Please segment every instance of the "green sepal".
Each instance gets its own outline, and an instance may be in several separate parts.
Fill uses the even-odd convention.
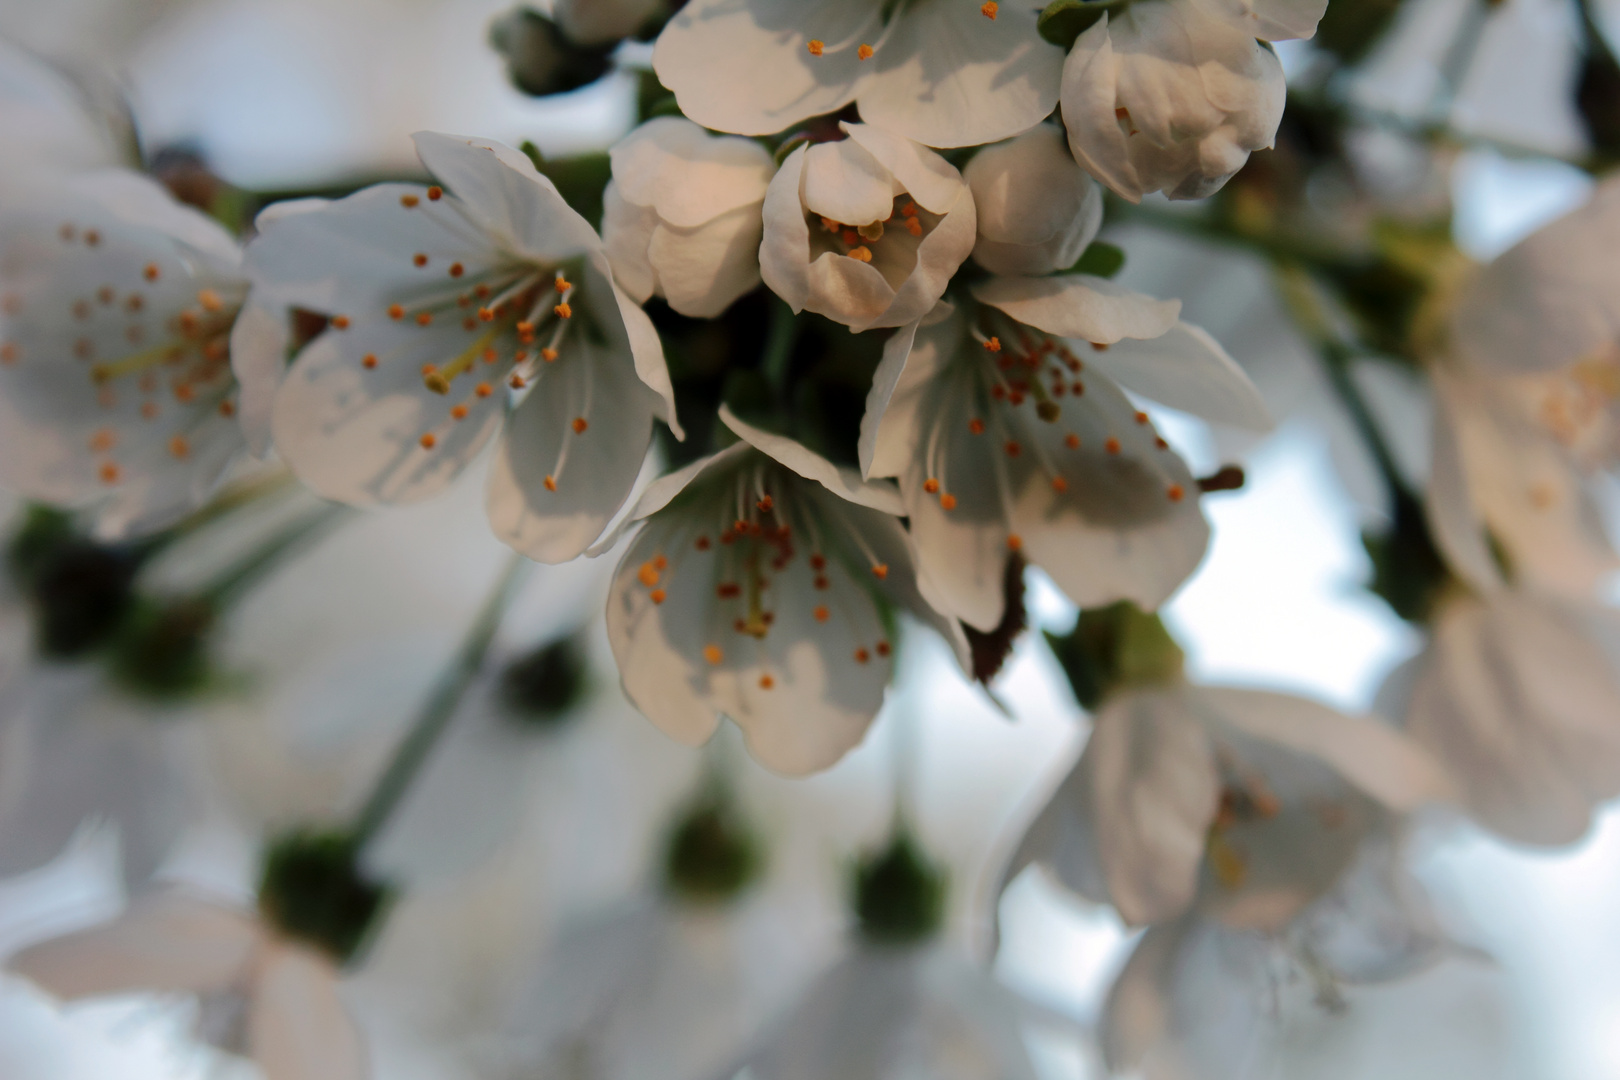
[[[1070,268],[1069,272],[1085,274],[1103,278],[1113,278],[1124,267],[1126,260],[1126,253],[1117,246],[1104,241],[1093,241],[1086,249],[1077,262]]]
[[[299,830],[274,839],[267,850],[258,893],[259,908],[265,919],[286,935],[321,949],[342,965],[351,962],[368,943],[395,894],[392,886],[371,880],[359,866],[359,841],[348,831]]]
[[[676,822],[665,841],[664,884],[670,895],[697,904],[723,904],[733,899],[759,878],[764,862],[761,845],[725,791],[717,787],[701,795]]]
[[[532,141],[524,141],[519,148],[531,159],[539,173],[550,179],[570,206],[600,231],[603,214],[604,190],[611,177],[611,161],[607,153],[599,152],[560,158],[545,158]]]
[[[1145,612],[1127,600],[1106,607],[1082,610],[1073,631],[1066,635],[1046,634],[1047,640],[1069,680],[1078,702],[1088,711],[1095,711],[1110,694],[1121,687],[1168,684],[1182,677],[1185,656],[1156,613]]]
[[[863,858],[854,869],[853,904],[861,935],[872,943],[896,945],[916,944],[935,936],[943,926],[948,880],[944,869],[932,863],[903,825],[898,826],[888,846]]]
[[[1437,601],[1453,587],[1454,580],[1434,541],[1422,506],[1410,495],[1400,493],[1395,497],[1393,518],[1389,528],[1381,534],[1364,533],[1363,543],[1373,566],[1372,579],[1366,588],[1384,600],[1397,615],[1408,622],[1426,624],[1434,611]],[[1493,553],[1506,570],[1503,550],[1493,544]]]
[[[500,696],[509,716],[517,723],[527,727],[548,728],[562,723],[573,715],[576,707],[584,697],[589,683],[586,659],[578,642],[570,637],[544,644],[508,664],[500,676]]]
[[[1132,0],[1051,0],[1038,17],[1037,28],[1043,39],[1066,50],[1071,48],[1078,37],[1106,15],[1126,9]]]
[[[217,680],[210,656],[212,637],[219,613],[215,604],[205,598],[145,599],[137,600],[112,642],[108,663],[109,673],[119,685],[135,695],[159,701],[174,701],[191,697],[209,688]]]

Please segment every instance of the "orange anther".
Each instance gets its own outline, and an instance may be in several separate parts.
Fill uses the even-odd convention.
[[[513,373],[508,380],[508,385],[513,389],[523,389],[526,385],[524,378],[519,374]]]
[[[426,266],[429,260],[425,253],[418,253],[413,256],[413,264],[418,268]]]
[[[813,616],[817,622],[826,622],[830,617],[830,612],[828,608],[824,606],[818,606],[813,609]]]
[[[437,437],[432,433],[425,433],[419,438],[419,443],[422,448],[426,450],[431,450],[437,445]]]
[[[651,561],[642,563],[638,571],[638,578],[643,585],[649,588],[658,585],[660,578],[660,571]]]
[[[113,448],[117,440],[116,432],[109,428],[103,428],[97,430],[92,436],[89,442],[89,447],[92,452],[103,453]]]
[[[1168,442],[1161,437],[1156,437],[1155,442],[1156,448],[1160,450],[1167,450],[1169,446]]]
[[[807,44],[808,51],[812,56],[819,57],[823,55],[825,46],[823,41],[819,39],[811,39]]]
[[[854,652],[854,658],[857,663],[864,664],[868,663],[870,659],[870,654],[866,648],[862,647],[858,647]]]
[[[1135,420],[1140,425],[1146,425],[1149,421],[1149,417],[1147,413],[1139,411],[1135,413]]]
[[[558,350],[548,347],[543,347],[540,351],[541,358],[547,363],[553,363],[558,359],[559,355]]]
[[[1009,551],[1015,552],[1020,550],[1022,546],[1022,542],[1021,537],[1017,534],[1011,534],[1007,537],[1006,544]]]
[[[474,394],[480,398],[487,398],[491,396],[493,392],[493,388],[489,382],[481,382],[475,388]]]
[[[879,563],[873,565],[872,569],[873,575],[881,581],[887,578],[889,571],[887,564]]]
[[[703,656],[708,663],[712,665],[719,665],[723,660],[723,653],[721,649],[718,645],[710,644],[703,649]]]
[[[954,495],[948,493],[940,495],[940,505],[943,510],[948,511],[954,510],[957,505],[957,500]]]
[[[469,414],[469,407],[463,403],[459,403],[451,408],[451,414],[452,418],[459,421],[465,419]]]
[[[7,342],[0,346],[0,363],[8,366],[16,363],[19,357],[19,351],[17,345],[11,342]]]
[[[1170,501],[1178,503],[1183,500],[1185,493],[1184,488],[1178,484],[1173,484],[1166,490]]]
[[[557,490],[557,484],[555,478],[548,474],[544,479],[543,483],[547,491],[554,492]]]
[[[190,383],[180,383],[175,386],[173,391],[176,399],[183,404],[188,404],[193,400],[195,393],[194,389]]]
[[[766,493],[756,504],[757,508],[763,512],[769,512],[773,509],[774,503],[772,497]]]
[[[1009,440],[1004,447],[1005,453],[1010,457],[1018,457],[1021,453],[1021,446],[1017,441]]]
[[[888,657],[892,650],[888,642],[884,641],[879,641],[875,647],[877,654],[882,657]]]
[[[814,588],[818,590],[826,590],[829,586],[829,580],[824,576],[818,576],[813,581]]]
[[[489,364],[493,364],[497,362],[498,358],[497,350],[492,347],[484,350],[481,355],[484,363]]]
[[[1051,481],[1051,485],[1054,490],[1059,493],[1067,492],[1068,484],[1065,478],[1061,476],[1054,476]]]
[[[871,58],[873,51],[872,47],[868,44],[863,43],[858,47],[857,54],[859,59],[864,61]]]
[[[424,311],[418,313],[415,317],[416,323],[421,326],[427,326],[431,324],[433,317],[431,312]]]
[[[976,418],[969,420],[969,430],[971,434],[976,435],[984,434],[985,426],[983,420]]]
[[[763,674],[759,680],[759,685],[762,689],[769,690],[773,688],[775,684],[773,677],[768,674]]]
[[[986,0],[980,9],[982,15],[992,20],[996,19],[999,11],[999,5],[993,0]]]
[[[649,597],[654,604],[662,604],[666,598],[666,591],[660,588],[654,589],[650,592]]]
[[[233,416],[236,410],[236,404],[228,399],[220,403],[219,407],[219,411],[222,416],[229,417]]]
[[[115,484],[119,481],[121,474],[119,467],[115,463],[106,462],[99,468],[99,476],[102,482],[109,485]],[[89,234],[86,237],[88,243]]]
[[[448,272],[451,277],[459,278],[463,275],[464,271],[463,263],[455,262],[450,265]]]
[[[101,236],[97,230],[87,230],[84,234],[84,241],[88,246],[94,247],[100,244]]]
[[[558,274],[554,281],[554,288],[559,293],[564,293],[571,289],[572,285],[566,279],[563,275]]]
[[[571,424],[572,429],[575,434],[582,434],[588,429],[588,421],[583,417],[575,417]]]
[[[923,487],[924,491],[929,494],[934,494],[938,492],[940,487],[939,481],[933,477],[925,480]]]
[[[140,410],[143,417],[148,420],[155,419],[159,413],[159,408],[155,402],[148,401],[143,403]]]
[[[400,320],[404,318],[405,310],[402,305],[396,303],[389,306],[388,313],[391,319]]]
[[[369,353],[362,358],[362,365],[367,369],[375,369],[379,363],[378,358],[375,354]]]
[[[694,545],[697,550],[702,551],[708,551],[711,547],[711,540],[706,536],[699,536],[696,540]]]
[[[568,319],[572,317],[572,310],[570,304],[563,302],[555,306],[554,311],[559,318]]]
[[[155,263],[148,263],[143,270],[143,277],[149,282],[155,282],[160,279],[161,273],[159,266]]]
[[[923,228],[920,222],[915,218],[908,218],[904,224],[908,232],[915,237],[921,237],[923,233]]]
[[[197,297],[198,302],[207,312],[218,312],[224,307],[223,300],[215,289],[205,288],[198,292]],[[347,325],[347,320],[343,319],[340,329]],[[336,326],[341,316],[332,320]]]
[[[402,206],[408,209],[416,207],[419,203],[419,197],[413,194],[401,195],[400,201]]]
[[[999,353],[1002,349],[1002,345],[998,337],[992,336],[989,340],[985,342],[985,348],[992,353]]]
[[[443,197],[443,189],[437,185],[432,185],[427,190],[427,196],[430,201],[437,201]]]
[[[182,459],[188,456],[189,452],[189,444],[185,437],[177,434],[172,437],[168,444],[168,449],[172,456],[178,459]]]
[[[1105,441],[1105,449],[1108,454],[1119,454],[1121,450],[1121,444],[1117,438],[1111,437]]]

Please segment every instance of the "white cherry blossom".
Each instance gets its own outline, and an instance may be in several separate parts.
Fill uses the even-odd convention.
[[[1428,649],[1387,688],[1385,709],[1404,720],[1406,731],[1444,763],[1460,790],[1463,807],[1482,825],[1514,841],[1543,845],[1571,844],[1587,832],[1594,806],[1620,793],[1620,620],[1608,609],[1576,605],[1519,590],[1497,589],[1483,598],[1459,594],[1441,603]]]
[[[982,149],[970,160],[963,174],[972,191],[976,210],[978,237],[972,254],[975,261],[993,273],[1040,275],[1071,268],[1097,234],[1102,222],[1103,200],[1101,189],[1076,163],[1067,148],[1061,128],[1044,123],[1010,141]]]
[[[1034,1080],[1037,1074],[1023,1040],[1021,1023],[1037,1017],[1039,1011],[946,945],[900,946],[862,943],[816,980],[800,1003],[782,1017],[747,1060],[748,1074],[761,1080],[896,1080],[907,1077],[949,1077],[953,1080]]]
[[[1127,598],[1151,609],[1166,600],[1201,560],[1210,534],[1199,506],[1199,490],[1186,466],[1120,386],[1215,420],[1259,428],[1269,424],[1255,390],[1217,343],[1199,328],[1176,320],[1180,305],[1129,292],[1106,280],[1082,274],[1042,278],[993,278],[974,287],[977,310],[941,308],[890,338],[868,399],[859,452],[867,476],[897,476],[923,568],[952,614],[980,630],[994,628],[1002,616],[1004,565],[1013,551],[1044,569],[1073,601],[1087,607]]]
[[[1122,11],[1105,15],[1077,39],[1063,67],[1062,110],[1072,152],[1080,164],[1116,193],[1132,202],[1159,190],[1172,199],[1196,199],[1211,195],[1244,165],[1251,151],[1272,145],[1283,111],[1287,91],[1282,67],[1274,53],[1257,42],[1252,29],[1197,0],[1139,0]]]
[[[174,201],[157,183],[131,171],[107,170],[80,174],[12,201],[0,215],[0,484],[22,495],[58,505],[95,508],[97,534],[113,539],[163,528],[205,501],[244,448],[237,418],[238,382],[232,371],[233,329],[248,294],[238,245],[213,220]]]
[[[1620,565],[1590,484],[1596,475],[1620,463],[1620,300],[1611,284],[1620,268],[1620,182],[1601,184],[1588,204],[1538,231],[1467,280],[1450,317],[1445,351],[1433,366],[1438,414],[1428,508],[1436,537],[1457,571],[1478,589],[1490,589],[1502,576],[1487,546],[1486,534],[1500,544],[1516,580],[1578,598],[1589,598],[1599,583]]]
[[[603,235],[618,282],[639,303],[654,295],[664,296],[675,311],[695,318],[716,318],[735,300],[760,284],[759,247],[763,232],[762,203],[775,168],[770,153],[756,141],[737,137],[713,137],[696,124],[680,118],[662,117],[641,125],[611,149],[613,177],[604,194]]]
[[[860,741],[883,702],[894,664],[893,644],[880,599],[933,626],[952,642],[965,668],[967,647],[955,622],[941,617],[925,597],[911,542],[900,522],[901,500],[891,485],[864,481],[787,439],[745,425],[722,407],[720,416],[743,441],[652,484],[639,500],[630,520],[645,521],[616,573],[607,609],[608,632],[628,697],[663,731],[682,742],[698,745],[714,734],[721,713],[741,727],[751,754],[779,774],[800,775],[828,768]]]
[[[253,1059],[268,1080],[362,1080],[368,1073],[362,1040],[339,995],[339,969],[324,953],[279,934],[250,912],[177,885],[137,900],[115,921],[29,947],[12,959],[9,966],[59,998],[75,999],[135,991],[197,994],[200,998],[199,1037],[226,1050]]]
[[[945,0],[691,0],[665,27],[655,49],[654,64],[660,80],[674,91],[683,113],[709,128],[751,135],[777,133],[813,116],[836,112],[853,101],[866,121],[930,146],[949,147],[982,144],[1015,135],[1044,119],[1056,105],[1063,53],[1038,36],[1035,4]]]
[[[1371,827],[1396,812],[1452,797],[1449,777],[1423,750],[1388,726],[1369,718],[1347,716],[1305,699],[1265,692],[1173,684],[1126,689],[1111,697],[1098,712],[1087,748],[1025,836],[1009,869],[1009,879],[1031,862],[1047,865],[1067,887],[1098,902],[1110,903],[1133,926],[1176,920],[1197,901],[1204,912],[1232,927],[1278,932],[1339,879]]]
[[[794,309],[820,313],[855,330],[905,325],[931,310],[975,244],[976,219],[972,194],[958,171],[941,157],[915,142],[869,125],[843,123],[846,139],[801,147],[790,154],[768,188],[764,206],[764,237],[759,254],[764,282]]]
[[[300,478],[323,496],[352,504],[407,503],[438,493],[509,423],[496,449],[488,487],[488,513],[498,537],[540,562],[566,562],[587,548],[627,498],[645,456],[655,415],[679,433],[660,341],[645,313],[616,285],[602,240],[523,155],[499,143],[421,132],[415,140],[421,161],[445,187],[383,183],[331,204],[271,218],[247,252],[254,287],[275,303],[329,314],[331,326],[300,353],[276,396],[272,428],[277,449]]]

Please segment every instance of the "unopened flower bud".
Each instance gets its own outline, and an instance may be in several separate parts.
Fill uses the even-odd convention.
[[[977,214],[977,239],[972,258],[993,273],[1038,275],[1073,268],[1100,227],[1104,208],[1101,189],[1076,163],[1065,144],[1063,133],[1056,125],[1042,124],[1012,140],[985,148],[968,163],[963,174],[972,191]]]

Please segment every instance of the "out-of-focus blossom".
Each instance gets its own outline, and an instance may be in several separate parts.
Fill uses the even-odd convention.
[[[1112,904],[1126,922],[1138,925],[1176,920],[1197,901],[1202,912],[1232,927],[1277,932],[1336,883],[1355,857],[1363,837],[1394,812],[1450,797],[1451,781],[1426,753],[1396,731],[1371,719],[1347,716],[1308,700],[1272,693],[1171,684],[1128,689],[1111,697],[1097,714],[1085,752],[1031,827],[1009,867],[1012,875],[1033,861],[1049,867],[1066,886],[1094,900]]]
[[[1022,1038],[1021,1023],[1033,1019],[1036,1009],[944,944],[891,945],[863,942],[818,979],[801,1002],[778,1022],[774,1032],[748,1060],[749,1074],[762,1080],[895,1080],[916,1076],[947,1076],[955,1080],[1034,1080],[1037,1075]]]
[[[1287,96],[1284,72],[1274,52],[1257,42],[1252,28],[1218,10],[1225,5],[1189,0],[1140,0],[1116,15],[1104,17],[1078,37],[1063,67],[1062,112],[1074,157],[1110,189],[1134,203],[1150,192],[1162,191],[1172,199],[1196,199],[1210,196],[1244,165],[1251,151],[1272,145]]]
[[[978,237],[973,250],[973,260],[994,273],[1039,275],[1070,269],[1095,237],[1102,221],[1103,205],[1102,191],[1076,163],[1065,145],[1062,131],[1054,125],[1042,124],[1010,141],[987,147],[975,155],[962,173],[972,192],[976,210]]]
[[[966,667],[966,646],[958,626],[931,605],[910,539],[896,516],[903,511],[898,492],[824,460],[790,439],[751,428],[722,407],[720,417],[743,441],[656,482],[644,493],[629,520],[646,522],[619,565],[607,608],[608,630],[627,694],[638,708],[671,737],[695,745],[710,738],[722,713],[740,725],[752,755],[776,772],[797,776],[828,768],[859,742],[881,705],[892,673],[894,644],[884,605],[904,610],[948,637]]]
[[[692,0],[669,22],[658,40],[653,63],[661,81],[675,91],[683,113],[709,128],[752,135],[770,134],[855,102],[865,121],[930,146],[951,147],[993,142],[1026,130],[1049,115],[1057,101],[1063,53],[1038,36],[1035,5],[943,0],[891,4],[868,0]]]
[[[1151,1080],[1248,1080],[1266,1058],[1265,1035],[1286,1030],[1286,1006],[1306,995],[1315,1009],[1342,1009],[1344,988],[1385,983],[1416,973],[1453,951],[1419,886],[1402,867],[1400,845],[1386,832],[1368,836],[1335,887],[1299,912],[1280,930],[1233,927],[1198,910],[1146,931],[1110,988],[1100,1027],[1102,1051],[1110,1070]]]
[[[236,326],[248,291],[236,242],[210,219],[175,202],[155,183],[133,172],[110,170],[82,174],[14,201],[0,214],[0,483],[25,496],[65,507],[95,507],[97,533],[107,539],[152,531],[172,523],[207,499],[245,444],[237,416],[239,384],[231,366],[232,352],[245,332]]]
[[[1612,286],[1620,267],[1620,183],[1601,185],[1587,205],[1535,233],[1482,270],[1464,286],[1450,319],[1448,350],[1433,372],[1439,404],[1429,508],[1436,538],[1458,572],[1478,588],[1492,589],[1502,578],[1487,545],[1487,534],[1501,545],[1516,580],[1579,598],[1589,598],[1598,582],[1620,564],[1588,485],[1589,478],[1620,460],[1620,291]]]
[[[493,437],[511,412],[490,476],[487,502],[491,525],[503,541],[539,562],[566,562],[590,545],[627,497],[645,456],[655,415],[678,430],[660,341],[645,313],[616,285],[602,240],[522,154],[498,143],[423,132],[415,137],[419,154],[431,173],[448,187],[381,184],[329,205],[272,218],[249,249],[248,269],[268,305],[299,306],[330,316],[330,327],[298,356],[276,398],[272,428],[277,448],[302,480],[329,498],[356,504],[401,503],[441,491]]]
[[[613,178],[604,195],[603,235],[617,280],[629,296],[642,303],[653,295],[665,296],[673,310],[692,317],[713,318],[760,283],[759,248],[763,232],[762,205],[774,168],[770,153],[756,141],[735,137],[713,137],[691,121],[667,117],[648,121],[611,149]]]
[[[941,157],[915,142],[869,125],[843,123],[846,139],[795,149],[772,180],[764,204],[764,237],[759,254],[764,281],[796,311],[811,310],[859,331],[875,327],[901,326],[923,316],[932,308],[975,245],[976,218],[972,193],[958,171]]]
[[[125,165],[135,146],[126,108],[107,85],[80,82],[35,54],[6,39],[0,39],[0,145],[5,148],[5,167],[0,172],[0,195],[8,199],[22,195],[30,187],[77,171]]]
[[[268,1080],[360,1080],[367,1074],[365,1047],[339,996],[339,968],[327,954],[282,934],[251,912],[177,886],[136,901],[121,917],[109,924],[71,934],[30,947],[14,957],[9,966],[60,998],[73,999],[136,991],[197,994],[200,999],[197,1037],[218,1047],[254,1059]]]
[[[863,468],[870,476],[897,476],[923,568],[953,615],[980,629],[994,628],[1002,618],[1004,566],[1014,552],[1043,568],[1074,602],[1093,607],[1126,597],[1152,609],[1169,597],[1201,560],[1210,534],[1199,507],[1199,489],[1185,465],[1121,389],[1120,385],[1208,418],[1260,428],[1270,423],[1252,385],[1215,341],[1197,327],[1177,321],[1178,302],[1158,301],[1086,274],[1042,278],[995,278],[975,286],[976,311],[939,309],[890,338],[868,399],[860,447]]]
[[[1327,0],[1190,0],[1213,12],[1220,12],[1236,20],[1255,38],[1268,41],[1295,39],[1307,39],[1313,37],[1327,7]]]
[[[1554,845],[1574,842],[1587,831],[1594,807],[1620,793],[1620,658],[1620,621],[1607,609],[1572,604],[1520,590],[1498,589],[1483,597],[1458,595],[1441,602],[1435,617],[1432,641],[1411,668],[1392,677],[1385,708],[1403,721],[1407,732],[1444,762],[1460,789],[1464,808],[1486,828],[1523,843]]]

